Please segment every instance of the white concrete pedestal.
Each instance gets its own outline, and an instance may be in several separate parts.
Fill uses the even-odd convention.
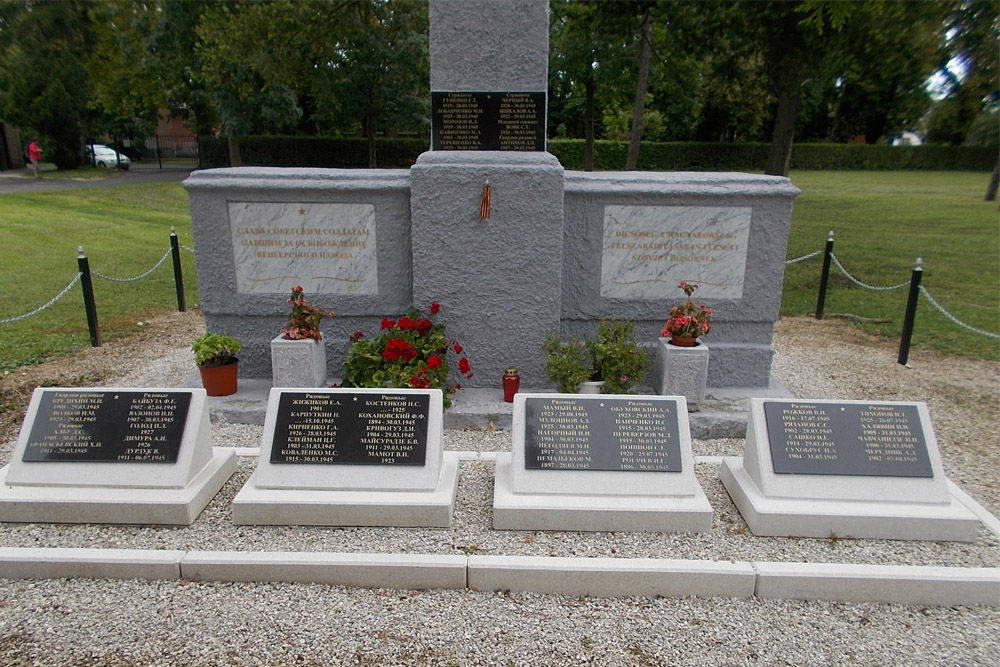
[[[654,381],[656,392],[660,395],[680,395],[686,398],[689,411],[698,411],[706,393],[709,362],[709,346],[700,341],[693,347],[680,347],[670,344],[670,338],[662,337],[658,340]]]
[[[321,387],[326,383],[327,375],[325,344],[322,340],[317,341],[313,339],[299,340],[286,339],[282,334],[271,341],[272,386],[277,387]]]

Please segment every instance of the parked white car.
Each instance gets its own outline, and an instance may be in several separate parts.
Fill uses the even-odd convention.
[[[130,159],[123,153],[114,151],[114,149],[102,144],[87,144],[85,152],[88,160],[97,166],[108,168],[112,168],[116,167],[126,170],[130,167]]]

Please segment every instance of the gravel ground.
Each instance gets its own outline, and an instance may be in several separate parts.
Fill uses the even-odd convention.
[[[496,594],[468,591],[361,590],[319,585],[74,580],[0,580],[0,665],[410,665],[538,665],[561,664],[646,665],[997,664],[1000,653],[1000,609],[724,599],[605,599],[516,593]],[[0,524],[0,545],[116,548],[511,554],[592,557],[725,559],[1000,567],[1000,540],[984,529],[975,544],[858,540],[818,540],[752,537],[719,481],[717,467],[701,463],[695,471],[715,510],[713,531],[697,535],[499,531],[490,530],[493,466],[490,461],[463,461],[453,527],[447,530],[334,528],[235,527],[229,520],[229,502],[253,469],[254,459],[243,458],[237,473],[190,528]],[[913,351],[910,369],[896,365],[894,344],[871,339],[840,323],[795,318],[778,322],[774,374],[799,398],[919,400],[928,402],[949,477],[995,514],[1000,508],[1000,405],[1000,364]],[[97,377],[107,386],[178,386],[192,374],[188,343],[202,323],[196,314],[173,315],[147,324],[144,334],[3,379],[0,389],[53,378],[60,384],[85,384]],[[510,449],[507,431],[448,431],[444,443],[449,450],[498,451]],[[215,422],[212,435],[217,446],[255,447],[259,442],[261,427]],[[742,440],[695,441],[697,455],[739,455]],[[7,439],[0,456],[8,461],[12,442]]]

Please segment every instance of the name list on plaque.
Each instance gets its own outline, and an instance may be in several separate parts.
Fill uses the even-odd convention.
[[[65,392],[56,390],[43,392],[22,459],[26,462],[70,462],[176,463],[191,398],[188,392],[93,391]]]
[[[433,150],[510,151],[545,151],[545,124],[546,92],[431,92]]]
[[[682,472],[676,400],[617,399],[525,398],[525,469],[667,472]]]
[[[908,477],[934,477],[918,411],[916,405],[798,402],[764,402],[764,409],[774,473]]]
[[[421,466],[425,465],[430,396],[423,394],[323,393],[299,393],[283,392],[280,397],[270,459],[270,463],[305,464],[406,465]]]

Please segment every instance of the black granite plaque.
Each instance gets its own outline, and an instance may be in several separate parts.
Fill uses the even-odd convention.
[[[432,92],[432,150],[513,151],[545,151],[546,92]]]
[[[42,393],[34,420],[31,425],[22,462],[53,462],[58,461],[144,463],[176,463],[191,400],[190,392],[103,391],[67,391],[51,390]]]
[[[669,399],[617,398],[586,399],[572,398],[525,398],[525,469],[669,472],[682,472],[681,465],[677,402]]]
[[[917,405],[868,404],[825,402],[764,402],[764,411],[774,472],[799,474],[906,477],[934,477]]]
[[[270,461],[275,464],[337,464],[421,466],[425,465],[430,394],[331,393],[283,392],[279,398]]]

